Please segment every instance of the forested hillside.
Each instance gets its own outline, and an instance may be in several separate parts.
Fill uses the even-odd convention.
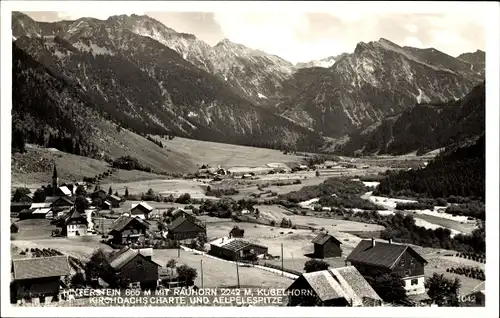
[[[401,115],[385,119],[376,129],[355,134],[351,137],[350,141],[339,149],[344,155],[352,155],[356,153],[373,154],[373,153],[399,155],[416,151],[419,155],[429,151],[447,146],[454,143],[466,141],[479,136],[485,131],[485,82],[473,88],[470,93],[460,100],[441,104],[418,104],[404,111]]]
[[[447,151],[439,155],[431,162],[425,168],[421,169],[391,173],[386,178],[382,180],[376,191],[379,194],[391,196],[405,195],[410,196],[440,198],[446,198],[450,196],[473,197],[484,202],[485,198],[485,137],[484,135],[474,143],[475,144]]]

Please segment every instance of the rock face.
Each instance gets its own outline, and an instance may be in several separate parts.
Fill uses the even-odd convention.
[[[471,89],[469,94],[457,101],[440,104],[431,104],[423,103],[406,110],[400,115],[386,119],[378,126],[373,129],[356,134],[341,148],[343,153],[351,155],[356,153],[371,154],[389,154],[398,155],[405,154],[415,151],[422,153],[456,144],[467,143],[476,139],[485,132],[485,82]]]
[[[175,51],[159,42],[169,35],[172,31],[153,19],[135,16],[116,16],[104,21],[89,18],[53,23],[38,23],[24,15],[17,13],[12,16],[15,46],[51,71],[59,73],[69,82],[79,87],[80,94],[85,95],[102,115],[124,127],[140,133],[165,134],[169,133],[192,138],[240,144],[271,147],[295,147],[306,149],[322,142],[320,137],[316,134],[283,118],[264,108],[255,106],[250,100],[236,93],[226,82],[189,62]],[[148,36],[138,35],[143,33],[150,32]],[[190,40],[188,35],[183,37]]]
[[[447,55],[434,49],[424,50],[400,46],[382,38],[377,42],[359,43],[353,53],[345,56],[328,69],[320,68],[300,69],[284,85],[283,99],[277,106],[283,111],[282,115],[291,119],[307,127],[311,127],[331,137],[339,137],[381,121],[385,117],[398,114],[408,107],[421,102],[444,102],[463,97],[471,88],[482,80],[481,75],[471,70],[470,64]]]
[[[310,68],[317,67],[328,68],[332,66],[339,60],[344,57],[348,55],[347,53],[343,53],[343,54],[336,56],[332,56],[319,60],[315,60],[303,63],[298,63],[294,66],[297,68]]]
[[[470,70],[478,73],[482,76],[484,77],[485,73],[485,68],[486,54],[484,51],[478,50],[476,52],[472,53],[464,53],[458,56],[457,59],[458,59],[465,62],[470,64]]]

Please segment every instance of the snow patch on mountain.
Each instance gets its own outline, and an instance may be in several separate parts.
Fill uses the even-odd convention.
[[[262,99],[266,99],[268,98],[264,95],[260,93],[258,93],[258,97]]]

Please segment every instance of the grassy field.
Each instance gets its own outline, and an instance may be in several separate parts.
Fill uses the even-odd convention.
[[[270,220],[274,220],[277,224],[284,218],[292,220],[292,224],[307,226],[310,226],[319,229],[323,227],[329,231],[349,232],[350,231],[378,231],[383,230],[382,226],[374,224],[369,224],[358,222],[311,216],[296,215],[279,206],[274,205],[270,206],[259,205],[254,207],[259,209],[261,218],[265,218]]]
[[[130,195],[139,195],[147,192],[150,188],[156,193],[166,196],[172,195],[176,197],[188,192],[192,198],[205,198],[205,192],[208,185],[200,181],[189,179],[170,179],[162,178],[162,179],[138,181],[137,182],[115,183],[109,183],[103,182],[102,185],[103,189],[108,189],[110,185],[114,191],[118,191],[120,193],[124,193],[127,187]]]
[[[177,259],[178,265],[185,264],[198,270],[198,276],[195,281],[196,286],[201,286],[201,261],[203,260],[203,282],[204,287],[233,287],[237,286],[237,278],[236,265],[225,261],[211,258],[206,256],[194,254],[194,253],[180,250],[180,258],[178,258],[178,250],[154,250],[153,257],[154,261],[163,266],[171,259]],[[292,280],[270,272],[259,269],[239,266],[239,278],[241,286],[265,288],[286,288],[293,282]]]
[[[420,213],[416,214],[414,214],[415,217],[437,225],[459,231],[466,234],[470,234],[476,227],[474,224],[468,223],[463,223],[445,218],[441,218],[436,216]]]
[[[300,161],[301,157],[290,155],[284,155],[281,151],[269,149],[243,146],[195,140],[177,137],[172,140],[161,139],[162,143],[167,147],[175,150],[188,158],[193,162],[199,165],[208,164],[215,167],[219,165],[222,167],[237,167],[241,166],[256,167],[260,167],[265,166],[270,163],[279,163],[296,162]]]
[[[41,249],[46,248],[53,248],[63,253],[80,259],[83,261],[87,261],[96,249],[101,248],[108,250],[112,250],[109,246],[99,242],[100,236],[86,236],[67,238],[53,238],[33,240],[17,240],[10,243],[22,250],[28,248],[37,248]]]
[[[51,238],[51,232],[57,229],[56,225],[51,225],[50,222],[52,220],[44,219],[28,219],[26,220],[20,220],[15,222],[19,227],[19,233],[11,233],[11,240],[27,240],[40,239]]]
[[[34,191],[43,184],[50,183],[53,171],[53,163],[56,163],[60,182],[81,182],[84,177],[93,177],[106,171],[111,168],[107,162],[70,154],[54,150],[38,148],[28,148],[26,154],[14,154],[11,162],[12,176],[11,182],[12,188],[21,187],[27,187]],[[118,170],[101,182],[108,183],[115,183],[139,181],[164,178],[166,177],[157,174],[134,170],[132,171],[122,170]]]

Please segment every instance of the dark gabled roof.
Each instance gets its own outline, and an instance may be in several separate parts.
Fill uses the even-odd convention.
[[[316,244],[323,245],[329,240],[332,239],[334,242],[335,243],[339,245],[342,244],[339,240],[332,236],[326,233],[320,232],[312,241],[312,243]]]
[[[145,202],[141,202],[137,204],[132,204],[131,209],[131,211],[135,209],[139,209],[143,211],[148,212],[148,213],[154,210],[154,208]]]
[[[174,230],[186,222],[190,223],[199,227],[202,229],[206,229],[205,228],[204,224],[200,221],[194,218],[189,218],[179,217],[175,219],[171,222],[171,223],[167,225],[168,230],[172,231]]]
[[[79,220],[84,219],[87,223],[86,217],[82,216],[82,214],[74,208],[72,208],[69,213],[65,216],[65,220],[66,224],[74,220]]]
[[[117,196],[113,195],[108,195],[108,200],[110,198],[117,201],[121,201],[121,198]]]
[[[427,261],[408,245],[380,242],[376,242],[374,247],[372,247],[372,240],[362,240],[349,255],[345,260],[389,269],[393,267],[404,252],[408,250],[411,254],[426,265]]]
[[[238,226],[234,226],[230,232],[231,234],[233,231],[238,232],[244,232],[244,229],[239,228]]]
[[[52,202],[53,205],[56,201],[63,200],[72,205],[73,203],[74,205],[75,199],[74,197],[62,196]]]
[[[148,229],[148,225],[144,222],[138,218],[135,218],[128,216],[121,215],[113,224],[113,225],[110,230],[121,232],[130,222],[137,221],[136,225],[137,224],[139,224]]]
[[[12,260],[13,268],[13,276],[15,280],[29,279],[51,277],[65,276],[70,274],[70,268],[67,256],[55,256],[51,257],[28,258],[20,259],[16,259]]]
[[[48,196],[45,198],[45,202],[48,203],[52,203],[59,199],[61,197],[57,196]]]
[[[113,269],[118,270],[119,270],[130,261],[137,256],[141,257],[150,262],[158,266],[158,268],[162,266],[144,256],[136,250],[134,250],[128,247],[125,247],[119,251],[114,255],[110,261],[110,265]]]

